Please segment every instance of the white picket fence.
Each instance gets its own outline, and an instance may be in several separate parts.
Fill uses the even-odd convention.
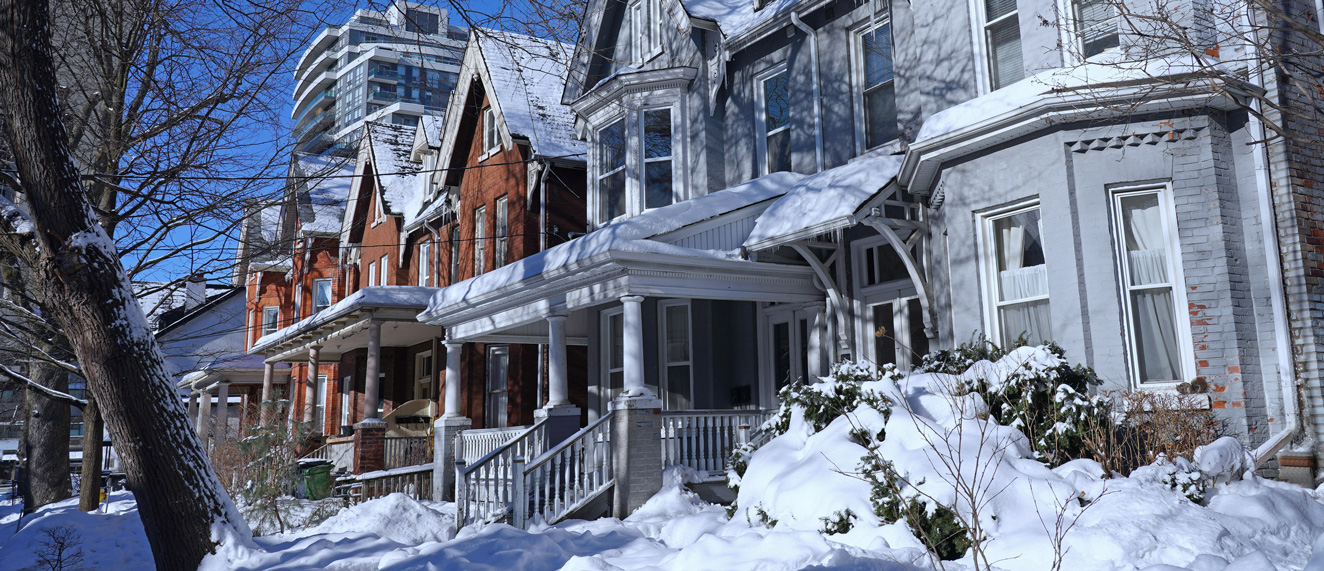
[[[662,428],[663,466],[685,465],[695,470],[703,477],[714,480],[724,478],[727,462],[733,449],[737,446],[763,436],[758,430],[772,415],[774,411],[691,410],[687,411],[664,411]]]

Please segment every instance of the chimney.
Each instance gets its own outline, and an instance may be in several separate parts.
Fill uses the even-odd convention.
[[[185,299],[184,306],[186,310],[191,310],[203,304],[206,300],[206,283],[199,277],[192,277],[185,283]]]

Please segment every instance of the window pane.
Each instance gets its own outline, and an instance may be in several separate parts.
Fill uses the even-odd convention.
[[[1089,57],[1105,50],[1119,45],[1119,38],[1115,7],[1109,0],[1078,0],[1074,3],[1077,32],[1081,39],[1081,48],[1084,56]]]
[[[874,330],[873,335],[874,339],[876,364],[896,363],[896,352],[894,322],[894,310],[891,303],[872,306],[872,313]]]
[[[1045,299],[1037,301],[1007,305],[1000,308],[999,312],[1002,329],[1002,340],[1003,344],[1009,344],[1023,334],[1029,343],[1033,345],[1052,340],[1051,322],[1049,308],[1049,301]]]
[[[786,129],[767,137],[767,169],[769,173],[785,171],[790,171],[790,147],[789,142],[790,130]]]
[[[609,356],[609,368],[614,369],[623,368],[623,353],[624,349],[623,330],[623,314],[617,314],[608,317],[609,329],[609,340],[611,349]]]
[[[1018,81],[1024,77],[1024,73],[1018,17],[1013,16],[988,27],[988,38],[993,87],[997,89]]]
[[[625,175],[623,170],[603,178],[599,182],[599,222],[607,222],[625,213]]]
[[[667,407],[671,410],[683,410],[691,408],[691,392],[690,365],[667,366]]]
[[[866,92],[864,96],[864,108],[866,123],[866,145],[871,148],[888,142],[896,138],[898,133],[897,113],[893,83],[888,83]]]
[[[624,121],[620,120],[605,128],[599,132],[599,159],[600,167],[599,174],[605,174],[619,168],[623,167],[625,163],[625,134]]]
[[[890,24],[885,24],[863,35],[862,40],[865,83],[865,88],[871,88],[893,79],[893,59],[890,32]]]
[[[791,380],[791,356],[790,323],[785,322],[773,324],[773,344],[774,366],[773,372],[775,385],[778,390],[786,386]]]
[[[690,327],[688,306],[682,305],[671,305],[665,307],[666,357],[666,363],[690,362]]]
[[[989,22],[1017,10],[1017,4],[1016,0],[985,0],[986,17]]]
[[[507,427],[508,372],[509,356],[507,347],[503,346],[490,347],[488,351],[487,374],[487,390],[485,427]]]
[[[1035,209],[997,219],[993,223],[996,261],[998,273],[999,301],[1011,301],[1047,295],[1047,278],[1040,233],[1039,210]]]
[[[1138,286],[1168,283],[1167,243],[1163,235],[1163,216],[1157,194],[1142,194],[1124,197],[1120,199],[1121,212],[1130,282],[1131,286]]]
[[[669,205],[673,202],[672,164],[670,160],[645,163],[645,208],[655,208]]]
[[[1141,382],[1178,382],[1181,370],[1172,293],[1170,288],[1134,291],[1131,295],[1133,329],[1139,373]]]
[[[671,157],[672,135],[671,113],[669,109],[646,110],[643,114],[644,120],[644,159]]]
[[[763,81],[765,111],[764,109],[764,120],[765,132],[771,132],[789,124],[789,83],[787,71],[783,71]]]

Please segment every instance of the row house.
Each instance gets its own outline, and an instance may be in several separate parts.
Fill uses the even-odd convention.
[[[326,435],[353,436],[328,442],[354,450],[353,455],[326,453],[357,473],[418,461],[422,456],[394,457],[392,439],[428,435],[445,378],[435,363],[462,352],[470,399],[461,405],[470,426],[493,428],[532,423],[541,389],[538,380],[544,358],[537,345],[520,338],[446,348],[444,330],[416,319],[437,289],[481,275],[565,242],[584,229],[584,145],[573,138],[573,115],[559,100],[571,47],[523,36],[480,30],[471,36],[457,87],[444,120],[423,119],[416,128],[368,123],[348,187],[341,196],[342,211],[329,238],[337,255],[327,261],[335,268],[330,298],[286,326],[265,333],[249,350],[272,364],[291,363],[296,409]],[[363,438],[386,437],[388,450],[374,457]]]
[[[775,407],[777,391],[788,383],[825,374],[830,363],[847,358],[910,367],[926,352],[982,337],[1000,344],[1053,341],[1098,373],[1106,389],[1187,394],[1183,406],[1210,409],[1254,450],[1257,465],[1271,474],[1282,451],[1308,438],[1297,398],[1319,394],[1313,333],[1315,256],[1311,190],[1321,177],[1303,149],[1266,141],[1265,127],[1232,92],[1240,74],[1189,81],[1209,64],[1190,55],[1156,58],[1149,40],[1124,28],[1113,4],[1094,0],[904,3],[827,0],[593,0],[567,76],[561,102],[574,110],[574,137],[587,143],[587,215],[589,235],[441,289],[418,319],[444,329],[447,349],[519,339],[548,346],[547,393],[538,422],[483,458],[457,449],[459,521],[557,519],[609,505],[621,517],[657,491],[660,467],[681,462],[717,479],[726,452]],[[474,372],[448,351],[444,416],[436,427],[473,412]],[[568,439],[546,422],[580,405],[588,425]],[[586,345],[586,374],[580,377],[568,355]],[[1210,39],[1236,36],[1231,19],[1211,27]],[[1248,59],[1224,46],[1228,67]],[[1217,59],[1218,44],[1199,52]]]

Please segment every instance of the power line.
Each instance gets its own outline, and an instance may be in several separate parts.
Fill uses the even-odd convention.
[[[165,178],[172,180],[233,181],[285,180],[293,179],[301,181],[346,178],[362,178],[367,175],[351,174],[328,175],[233,176],[171,175]],[[484,168],[525,164],[541,161],[564,159],[586,155],[586,152],[526,159],[514,161],[432,169],[421,169],[417,171],[402,171],[391,173],[372,173],[376,176],[405,176],[430,173],[474,170]],[[95,180],[99,177],[109,177],[147,180],[157,176],[150,174],[142,174],[90,173],[83,178]]]

